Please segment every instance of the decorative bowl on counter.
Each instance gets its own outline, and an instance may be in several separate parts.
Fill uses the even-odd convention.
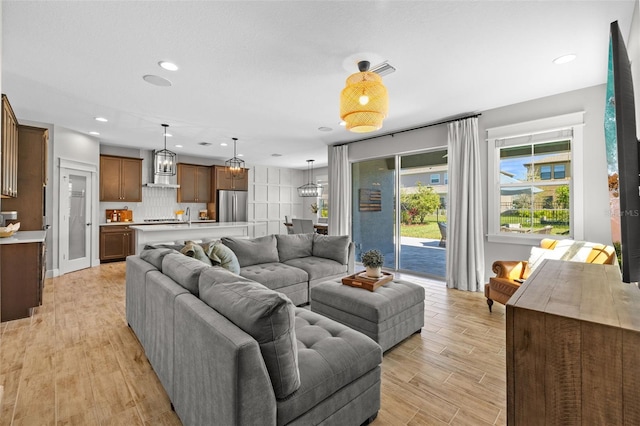
[[[19,229],[20,228],[20,224],[18,221],[18,223],[8,225],[8,226],[4,227],[0,227],[0,238],[4,238],[13,236]]]

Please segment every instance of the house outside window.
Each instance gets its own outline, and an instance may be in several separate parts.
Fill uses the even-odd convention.
[[[582,183],[573,181],[576,170],[581,174],[582,117],[584,113],[575,113],[531,122],[487,130],[489,144],[489,182],[495,182],[489,189],[489,241],[512,241],[518,243],[535,238],[540,239],[546,234],[564,235],[579,239],[583,233],[582,207],[583,203]]]
[[[433,184],[440,184],[440,174],[431,174],[430,177],[430,183]]]

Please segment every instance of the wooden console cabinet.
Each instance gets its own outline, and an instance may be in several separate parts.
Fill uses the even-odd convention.
[[[507,376],[507,425],[636,425],[640,424],[640,322],[640,291],[637,285],[623,284],[618,265],[601,265],[547,260],[538,268],[511,298],[506,306]]]
[[[100,227],[100,261],[112,261],[125,260],[127,256],[135,254],[135,232],[130,229],[128,225],[106,225]]]

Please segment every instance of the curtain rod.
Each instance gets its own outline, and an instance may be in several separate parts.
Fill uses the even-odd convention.
[[[450,119],[411,128],[392,132],[367,138],[361,139],[354,141],[338,144],[332,145],[335,146],[346,145],[350,144],[382,137],[388,136],[392,136],[392,137],[396,134],[412,131],[435,126],[449,123],[466,119],[481,116],[481,113],[473,114],[456,118]]]

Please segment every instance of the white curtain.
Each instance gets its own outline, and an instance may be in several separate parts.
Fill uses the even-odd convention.
[[[446,275],[447,287],[470,291],[482,291],[484,287],[484,251],[482,221],[481,177],[478,129],[478,121],[477,116],[449,123],[448,128],[449,203],[447,215],[448,219],[447,240]]]
[[[340,145],[338,146],[330,146],[328,155],[329,161],[329,216],[328,225],[329,235],[350,235],[351,205],[351,182],[350,167],[348,159],[348,145]]]

